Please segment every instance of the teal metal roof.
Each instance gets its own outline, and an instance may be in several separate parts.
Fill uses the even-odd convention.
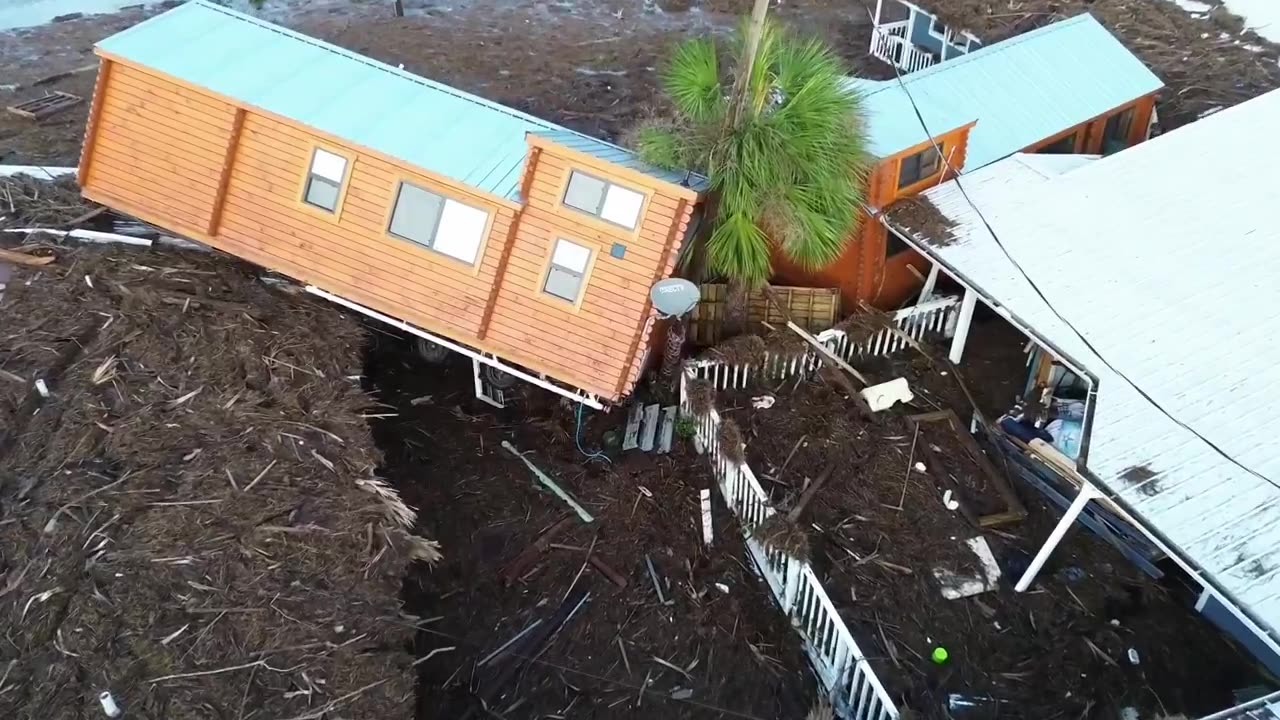
[[[963,170],[980,168],[1163,87],[1163,83],[1092,16],[1086,13],[1006,40],[905,76],[899,80],[877,81],[855,78],[849,83],[863,94],[868,118],[871,153],[884,158],[929,140],[912,106],[913,98],[930,132],[936,136],[977,120],[970,134]]]
[[[368,148],[504,198],[519,200],[520,169],[527,152],[526,133],[536,132],[665,181],[679,182],[684,176],[646,166],[625,149],[575,133],[560,126],[253,17],[201,0],[192,1],[99,42],[100,50]]]

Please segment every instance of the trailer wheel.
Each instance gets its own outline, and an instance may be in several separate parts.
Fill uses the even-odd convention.
[[[420,358],[429,363],[438,364],[444,362],[448,356],[450,351],[446,347],[422,338],[415,338],[414,347],[416,353]]]
[[[517,377],[490,365],[485,365],[482,371],[487,382],[500,389],[508,389],[514,386],[518,379]]]

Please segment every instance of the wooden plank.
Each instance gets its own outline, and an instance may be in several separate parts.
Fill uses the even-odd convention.
[[[224,213],[229,223],[233,217],[236,224],[249,233],[259,235],[260,239],[320,250],[326,260],[342,264],[354,270],[370,267],[370,260],[376,257],[379,266],[412,286],[424,283],[459,296],[458,301],[461,310],[463,301],[481,303],[493,273],[473,274],[460,265],[426,248],[385,236],[377,236],[340,223],[331,223],[295,208],[278,205],[274,207],[236,185],[234,177],[227,194],[228,201]]]
[[[647,348],[656,316],[653,310],[650,295],[646,287],[644,294],[645,307],[642,313],[641,324],[629,351],[628,368],[624,370],[619,378],[615,394],[624,396],[630,389],[644,369],[645,355],[640,348]],[[654,269],[654,273],[649,284],[650,288],[663,278],[668,276],[675,261],[675,253],[678,241],[682,234],[677,224],[673,224],[669,232],[662,261]],[[692,211],[692,205],[687,205],[683,199],[677,217],[687,220]]]
[[[486,302],[479,325],[477,336],[482,339],[486,336],[501,292],[506,279],[506,272],[512,251],[516,244],[517,235],[524,210],[522,206],[510,226],[503,245],[494,283]],[[536,171],[541,152],[537,147],[529,152],[521,181],[521,195],[527,196],[528,185]]]
[[[180,78],[162,73],[152,68],[140,66],[116,54],[97,49],[95,51],[99,56],[176,86],[224,101],[233,106],[245,106],[253,116],[261,116],[280,124],[295,128],[309,136],[320,138],[333,145],[357,151],[363,161],[366,155],[379,158],[398,167],[406,167],[406,163],[369,147],[359,145],[312,127],[301,125],[289,119],[259,107],[248,105],[222,94],[203,87],[198,87]],[[518,210],[519,203],[498,195],[490,193],[478,192],[472,187],[468,192],[475,193],[501,205]],[[415,168],[415,172],[455,187],[456,182],[420,168]]]
[[[643,404],[636,402],[629,407],[624,433],[624,437],[622,447],[624,451],[638,448],[638,440],[641,422],[644,409]]]
[[[242,109],[237,109],[226,152],[226,156],[219,175],[218,186],[213,202],[212,210],[207,233],[212,236],[217,234],[231,178],[231,173],[238,151],[241,132],[246,112]]]
[[[95,150],[101,114],[105,101],[106,90],[112,73],[112,63],[104,59],[101,63],[96,79],[78,167],[77,172],[78,183],[83,186],[87,182]]]
[[[216,170],[216,165],[200,166],[180,164],[180,158],[166,157],[130,152],[123,149],[104,133],[99,148],[99,161],[120,171],[136,175],[141,179],[152,177],[162,181],[179,181],[175,184],[170,185],[168,189],[191,195],[207,195],[212,198],[217,189],[217,178],[209,176],[210,171]]]
[[[671,450],[673,443],[675,426],[677,418],[677,406],[672,405],[662,409],[662,420],[661,429],[659,435],[658,448],[659,454],[668,454]]]
[[[650,452],[654,449],[656,436],[658,427],[660,406],[656,403],[644,407],[640,431],[639,448],[644,452]]]

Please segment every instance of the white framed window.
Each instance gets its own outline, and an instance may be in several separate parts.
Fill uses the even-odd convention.
[[[645,197],[643,193],[621,186],[578,170],[573,170],[570,174],[562,203],[566,206],[598,217],[608,222],[633,231],[637,226]]]
[[[443,196],[402,180],[398,186],[388,227],[389,234],[425,247],[468,264],[474,264],[478,258],[488,220],[488,212]]]
[[[339,202],[348,164],[348,158],[316,147],[311,160],[302,198],[307,204],[331,213],[336,212]]]
[[[543,287],[543,292],[571,303],[576,303],[581,295],[587,270],[591,259],[592,251],[587,247],[559,237],[553,245],[551,257]]]

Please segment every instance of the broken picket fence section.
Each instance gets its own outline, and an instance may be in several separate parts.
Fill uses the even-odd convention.
[[[712,359],[695,360],[686,365],[692,369],[695,378],[709,380],[717,390],[746,387],[750,377],[763,373],[765,377],[780,378],[813,372],[821,365],[822,361],[817,352],[812,350],[806,353],[780,354],[767,351],[759,363],[747,365],[725,363]],[[959,297],[947,296],[894,312],[891,316],[898,329],[907,336],[919,342],[929,335],[943,334],[954,328],[960,307]],[[844,361],[852,361],[859,357],[886,356],[906,347],[908,342],[900,335],[886,328],[878,331],[862,342],[857,342],[842,330],[830,329],[817,334],[815,338]]]
[[[805,650],[840,717],[862,720],[897,720],[898,712],[810,565],[779,550],[763,545],[752,536],[752,529],[777,512],[769,504],[764,490],[748,465],[735,463],[724,455],[719,445],[721,418],[713,407],[703,416],[697,416],[690,405],[687,390],[687,383],[696,378],[696,370],[691,366],[681,376],[681,411],[684,416],[694,418],[696,425],[694,440],[708,454],[717,483],[727,504],[739,520],[748,552],[784,612],[802,638]]]

